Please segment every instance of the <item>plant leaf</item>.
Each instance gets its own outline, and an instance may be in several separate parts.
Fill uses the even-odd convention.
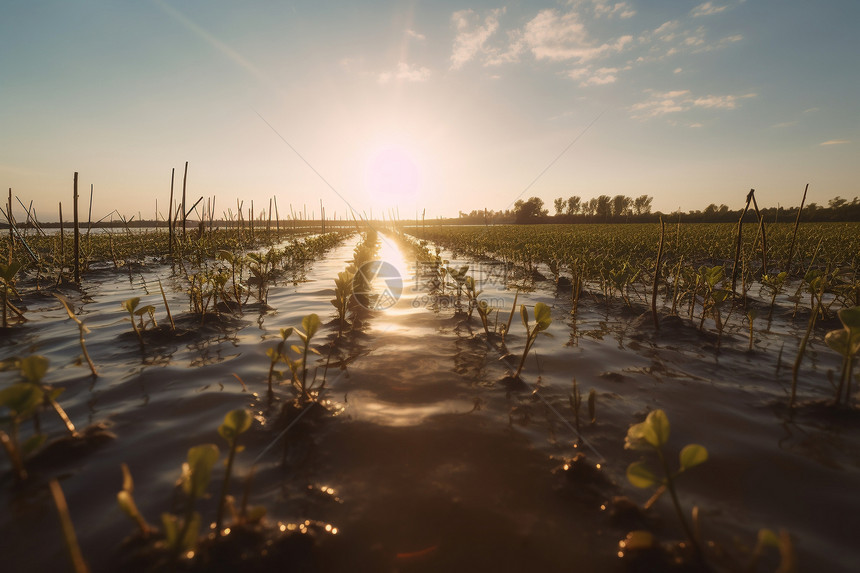
[[[121,303],[122,308],[131,314],[133,313],[135,309],[138,305],[140,301],[140,297],[134,297],[127,299]]]
[[[0,407],[4,406],[8,408],[17,416],[25,417],[31,414],[42,401],[44,393],[40,387],[34,384],[28,383],[17,383],[0,390]]]
[[[643,462],[639,461],[630,464],[627,469],[626,474],[628,481],[634,486],[640,488],[646,488],[655,486],[659,484],[657,477],[645,466]]]
[[[679,455],[680,467],[681,471],[689,469],[708,460],[708,452],[706,448],[698,444],[687,444],[681,451]]]
[[[661,409],[651,411],[645,421],[644,436],[647,441],[656,448],[663,445],[669,440],[670,426],[666,413]]]
[[[537,302],[534,309],[535,320],[539,330],[546,330],[550,325],[552,321],[551,314],[551,309],[545,304],[541,302]]]
[[[239,408],[231,411],[226,414],[224,421],[218,429],[219,434],[229,442],[231,442],[250,428],[253,418],[248,410]]]
[[[203,444],[189,449],[187,466],[188,470],[183,477],[183,490],[190,496],[196,498],[202,496],[208,486],[211,476],[211,470],[219,456],[219,450],[217,446],[213,444]]]
[[[826,345],[838,353],[843,356],[849,356],[849,344],[850,334],[847,329],[843,328],[844,329],[834,330],[826,333],[825,338]]]
[[[49,362],[47,358],[39,355],[32,355],[21,360],[19,365],[22,376],[28,381],[34,383],[38,383],[48,370]]]
[[[320,326],[320,321],[319,317],[315,312],[304,317],[302,321],[302,326],[307,336],[307,339],[311,339],[318,330]]]
[[[860,330],[860,306],[856,306],[851,308],[843,308],[838,313],[838,317],[847,330]]]

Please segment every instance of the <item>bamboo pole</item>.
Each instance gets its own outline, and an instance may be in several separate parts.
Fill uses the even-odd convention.
[[[170,195],[168,211],[168,221],[169,247],[169,254],[171,258],[173,257],[174,243],[173,210],[174,180],[175,168],[172,168],[171,173]]]
[[[802,210],[804,206],[808,190],[809,184],[807,183],[805,188],[800,206],[796,218],[792,239],[790,243],[789,251],[787,261],[785,266],[785,270],[790,276],[791,268],[791,264],[793,256],[796,238],[797,234]]]
[[[8,262],[10,265],[13,259],[14,243],[14,239],[13,228],[14,222],[12,216],[12,188],[10,187],[8,192],[7,213],[7,218],[9,226],[9,243]]]
[[[78,172],[74,172],[74,179],[73,202],[73,216],[74,256],[74,280],[76,284],[80,285],[80,248],[79,237],[80,233],[78,211]]]
[[[188,166],[188,160],[185,164],[185,169],[183,178],[182,201],[182,239],[184,244],[186,237],[186,220],[187,216],[186,207],[186,186]]]

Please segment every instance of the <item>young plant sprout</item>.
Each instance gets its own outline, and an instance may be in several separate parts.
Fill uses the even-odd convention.
[[[851,393],[851,381],[853,366],[853,361],[856,355],[860,354],[860,305],[852,308],[846,308],[839,311],[838,316],[844,328],[828,332],[825,337],[826,344],[844,358],[836,391],[834,404],[838,406],[843,398],[843,389],[845,402],[849,404]]]
[[[478,312],[483,328],[489,341],[491,337],[489,327],[489,316],[490,308],[488,304],[485,300],[481,300],[476,303],[476,308]]]
[[[138,308],[140,304],[140,297],[132,297],[122,302],[122,308],[126,310],[129,314],[129,319],[142,347],[144,344],[142,333],[145,329],[145,324],[142,316],[148,313],[154,325],[155,323],[154,313],[155,309],[153,305],[148,305]],[[141,322],[139,327],[137,323],[138,319]]]
[[[123,475],[123,487],[121,491],[117,493],[117,500],[121,510],[137,524],[143,537],[146,538],[153,532],[153,527],[149,525],[138,509],[133,497],[134,483],[129,469],[127,464],[122,463],[121,467]]]
[[[17,481],[25,481],[28,476],[24,463],[26,458],[43,444],[47,436],[42,433],[36,433],[21,444],[19,434],[20,424],[34,416],[37,409],[44,399],[44,393],[40,387],[34,384],[24,382],[11,385],[0,390],[0,409],[5,408],[9,410],[8,423],[8,433],[0,429],[0,441],[11,463]]]
[[[12,261],[7,264],[0,263],[0,280],[2,280],[2,284],[0,284],[0,298],[2,298],[2,328],[8,328],[8,314],[7,309],[10,305],[8,298],[9,293],[15,293],[14,285],[15,277],[22,266],[18,261]]]
[[[539,302],[535,304],[534,311],[535,324],[533,328],[529,325],[528,312],[525,305],[521,305],[521,317],[527,333],[526,344],[520,361],[517,369],[513,377],[518,378],[524,366],[527,357],[538,335],[549,327],[552,321],[550,308],[544,303]]]
[[[55,293],[55,297],[60,301],[67,312],[68,316],[76,323],[79,329],[79,340],[83,355],[94,377],[98,377],[98,374],[94,364],[91,359],[87,350],[85,343],[84,334],[91,332],[74,313],[71,309],[66,299]]]
[[[630,463],[625,474],[632,485],[639,488],[658,488],[645,507],[650,507],[663,493],[668,490],[680,522],[697,557],[701,561],[703,557],[699,543],[685,516],[678,499],[675,481],[680,474],[708,460],[707,448],[698,444],[688,444],[679,453],[679,468],[675,473],[671,470],[663,448],[669,439],[670,425],[664,410],[651,411],[645,421],[629,427],[625,441],[625,448],[640,451],[651,451],[657,454],[663,477],[660,478],[641,461]]]
[[[293,382],[294,386],[299,393],[302,400],[306,401],[311,399],[310,392],[313,386],[309,386],[307,381],[308,369],[307,361],[309,351],[319,355],[318,351],[310,346],[311,340],[318,330],[321,324],[317,314],[313,313],[304,317],[302,321],[302,327],[304,331],[297,329],[294,330],[303,343],[301,347],[294,345],[290,348],[302,357],[298,360],[289,362],[293,373]]]
[[[222,486],[218,504],[218,510],[215,531],[220,533],[222,523],[231,473],[234,459],[236,452],[242,449],[238,445],[238,436],[249,429],[253,419],[250,412],[245,409],[237,409],[228,413],[225,417],[224,421],[218,429],[218,433],[226,440],[229,446],[229,451],[226,465],[225,476]]]
[[[187,460],[183,465],[180,481],[181,487],[186,496],[186,510],[183,518],[169,513],[162,513],[162,523],[167,545],[173,554],[178,557],[183,551],[194,551],[196,547],[201,523],[201,516],[195,509],[196,501],[204,495],[211,479],[212,468],[219,457],[219,449],[213,444],[203,444],[189,449]]]
[[[275,370],[275,366],[279,360],[284,359],[284,348],[287,340],[294,330],[292,326],[285,329],[280,329],[281,340],[277,347],[267,349],[266,353],[270,358],[270,366],[268,374],[268,396],[270,400],[274,398],[273,387],[273,379],[274,375],[281,376],[281,372]]]
[[[353,282],[355,274],[347,270],[340,272],[335,280],[335,298],[330,301],[337,311],[339,322],[338,336],[341,335],[346,322],[346,317],[353,295]]]

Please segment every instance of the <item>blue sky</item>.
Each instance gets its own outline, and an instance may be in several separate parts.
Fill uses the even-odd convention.
[[[178,190],[185,161],[189,161],[188,196],[216,197],[215,215],[254,203],[258,213],[275,195],[282,213],[303,207],[344,217],[349,207],[375,216],[397,205],[403,218],[426,208],[428,217],[485,208],[505,209],[519,197],[539,196],[550,206],[554,197],[649,194],[660,211],[700,209],[713,202],[739,208],[749,188],[756,188],[760,206],[797,205],[807,182],[812,202],[860,195],[860,42],[856,33],[860,4],[856,0],[813,2],[796,0],[497,2],[231,2],[215,0],[7,2],[0,12],[0,184],[36,208],[41,220],[55,220],[59,201],[69,213],[73,172],[79,171],[83,206],[93,185],[95,218],[115,209],[127,216],[166,214],[171,168],[177,168]]]

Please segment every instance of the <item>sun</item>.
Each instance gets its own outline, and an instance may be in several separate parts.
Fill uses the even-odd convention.
[[[394,144],[380,147],[370,154],[365,167],[365,186],[370,199],[386,205],[395,205],[413,202],[417,197],[421,183],[421,174],[415,157],[404,146]]]

